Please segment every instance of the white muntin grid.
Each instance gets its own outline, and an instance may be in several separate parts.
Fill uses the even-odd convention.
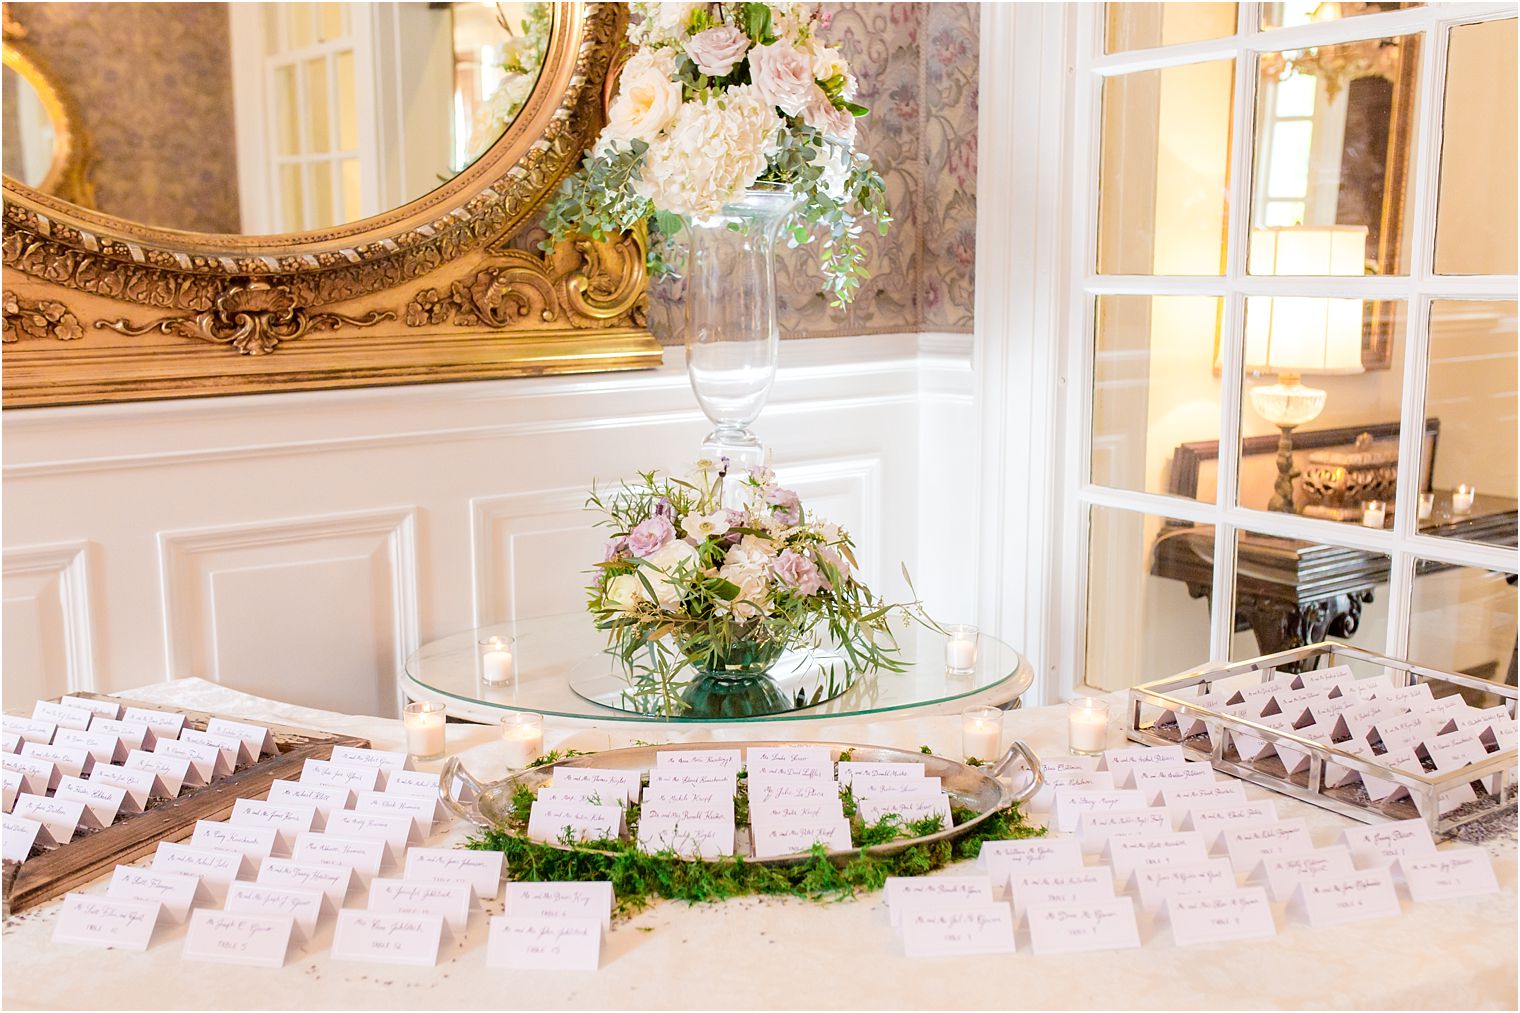
[[[1085,668],[1091,511],[1098,506],[1215,526],[1210,658],[1227,661],[1234,629],[1235,540],[1239,530],[1367,550],[1390,557],[1387,636],[1382,652],[1400,658],[1407,654],[1415,563],[1423,559],[1514,574],[1518,569],[1515,549],[1418,534],[1416,513],[1426,388],[1430,306],[1434,300],[1515,300],[1516,276],[1437,276],[1433,262],[1448,33],[1457,25],[1516,17],[1515,3],[1446,3],[1279,29],[1259,30],[1262,3],[1240,3],[1235,35],[1201,42],[1104,55],[1104,4],[1082,4],[1074,13],[1070,219],[1073,238],[1069,263],[1063,427],[1066,436],[1061,547],[1055,655],[1064,658],[1060,690],[1068,696],[1081,684]],[[1244,272],[1250,221],[1258,53],[1409,34],[1420,35],[1415,121],[1406,198],[1409,221],[1408,275],[1320,277],[1249,276]],[[1312,296],[1399,300],[1406,304],[1397,499],[1391,531],[1236,505],[1243,381],[1242,344],[1245,298],[1259,295]],[[1129,276],[1096,274],[1102,86],[1109,76],[1222,59],[1234,60],[1226,267],[1223,276]],[[1096,485],[1090,481],[1096,299],[1104,295],[1190,295],[1222,298],[1218,486],[1215,504]]]

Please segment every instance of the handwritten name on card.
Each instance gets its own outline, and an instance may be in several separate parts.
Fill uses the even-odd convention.
[[[1032,906],[1024,912],[1029,924],[1032,947],[1036,954],[1082,952],[1122,948],[1135,948],[1140,945],[1132,897],[1119,897],[1112,899],[1076,905],[1057,904]]]
[[[801,801],[823,799],[839,799],[839,791],[836,783],[823,781],[809,780],[807,781],[778,781],[755,783],[750,783],[749,796],[752,807],[758,803]]]
[[[1082,815],[1077,824],[1077,838],[1083,851],[1090,854],[1099,854],[1114,837],[1165,833],[1172,830],[1171,815],[1162,809],[1149,809],[1112,813],[1091,813]]]
[[[223,897],[228,886],[242,875],[247,862],[241,853],[214,850],[171,842],[159,842],[152,864],[154,870],[185,873],[196,876],[215,898]]]
[[[904,797],[929,796],[938,796],[943,794],[942,781],[940,777],[926,777],[916,780],[887,780],[857,775],[851,787],[853,795],[859,801],[882,801]]]
[[[110,826],[127,801],[127,792],[123,789],[81,778],[66,777],[61,779],[55,792],[54,798],[82,803],[94,826],[103,827]],[[137,807],[127,807],[129,811]]]
[[[1144,910],[1158,910],[1169,896],[1196,893],[1215,892],[1225,889],[1233,889],[1236,885],[1236,876],[1227,859],[1222,857],[1206,859],[1200,862],[1166,866],[1139,867],[1134,870],[1133,884],[1138,892]]]
[[[900,925],[906,913],[925,910],[944,910],[986,906],[994,901],[991,877],[986,875],[969,876],[899,877],[888,877],[884,886],[890,923],[895,927]]]
[[[317,811],[314,806],[297,803],[284,803],[264,801],[255,799],[237,799],[228,822],[233,825],[270,828],[276,833],[278,842],[274,854],[288,854],[294,845],[298,833],[312,831],[316,825]]]
[[[1404,855],[1397,860],[1397,869],[1413,901],[1422,902],[1484,895],[1498,892],[1499,888],[1493,866],[1493,860],[1485,850],[1477,847],[1456,847],[1425,855]]]
[[[1114,775],[1106,771],[1072,770],[1044,773],[1042,786],[1027,804],[1028,811],[1037,813],[1050,812],[1053,806],[1056,792],[1063,788],[1079,790],[1111,792],[1115,790]]]
[[[1174,814],[1178,823],[1192,810],[1198,808],[1216,808],[1227,805],[1245,805],[1248,799],[1240,782],[1233,780],[1215,782],[1205,785],[1162,788],[1162,802],[1165,808]]]
[[[255,724],[234,721],[223,718],[210,718],[207,723],[206,731],[214,735],[235,737],[243,741],[247,747],[249,759],[256,759],[260,756],[274,753],[276,749],[272,734],[266,727]],[[335,751],[340,748],[347,747],[335,747]]]
[[[21,778],[20,792],[43,795],[55,788],[63,776],[54,763],[40,758],[24,755],[14,756],[6,755],[3,761],[5,770],[18,773]]]
[[[1401,912],[1389,868],[1354,873],[1347,876],[1326,875],[1300,881],[1292,906],[1305,915],[1312,926],[1322,927],[1396,916]]]
[[[128,707],[122,717],[123,721],[143,724],[151,728],[157,738],[177,739],[184,726],[186,715],[137,707]]]
[[[732,817],[708,818],[697,818],[651,815],[640,817],[637,836],[638,848],[647,853],[670,852],[681,858],[712,859],[733,854],[735,845],[735,827]]]
[[[409,844],[420,838],[411,819],[407,816],[353,811],[334,812],[328,819],[324,833],[342,837],[366,839],[373,838],[383,841],[398,860]]]
[[[237,853],[256,863],[272,855],[278,843],[278,834],[272,827],[240,825],[224,822],[201,820],[196,822],[191,841],[193,846],[211,850]]]
[[[275,886],[235,881],[229,888],[224,907],[227,913],[280,916],[293,919],[297,931],[305,940],[314,937],[326,900],[322,890]]]
[[[1360,868],[1386,867],[1402,856],[1435,854],[1436,847],[1427,825],[1420,819],[1407,820],[1349,828],[1342,833],[1341,842],[1349,848],[1353,859]]]
[[[933,794],[863,799],[858,802],[858,810],[865,824],[873,824],[890,815],[896,815],[904,825],[939,818],[941,828],[949,828],[952,822],[948,796],[941,791]]]
[[[1097,755],[1068,755],[1043,758],[1040,764],[1042,773],[1047,775],[1070,772],[1093,772],[1097,770],[1101,757]]]
[[[1253,881],[1265,880],[1272,900],[1288,903],[1301,880],[1324,875],[1348,875],[1355,871],[1350,850],[1343,846],[1264,857],[1249,877]]]
[[[1260,887],[1248,887],[1211,893],[1174,895],[1166,901],[1166,911],[1174,942],[1185,946],[1224,940],[1269,938],[1276,934],[1276,926],[1265,890]]]
[[[375,879],[370,888],[368,909],[372,912],[411,915],[435,915],[442,918],[449,932],[461,937],[466,931],[473,893],[468,885],[462,882],[442,883],[425,883],[400,879]]]
[[[283,967],[295,929],[295,920],[289,916],[235,913],[200,909],[192,912],[183,950],[184,959],[264,967]]]
[[[404,875],[407,880],[423,882],[463,881],[469,884],[478,898],[493,899],[498,895],[504,872],[504,853],[494,851],[471,851],[442,848],[412,848],[407,852]]]
[[[1214,771],[1210,765],[1205,763],[1189,763],[1178,765],[1168,765],[1136,770],[1133,776],[1133,786],[1144,793],[1149,804],[1156,805],[1162,803],[1164,789],[1187,786],[1202,787],[1216,784]]]
[[[157,737],[149,727],[139,723],[95,717],[88,730],[91,733],[106,735],[116,739],[123,747],[114,759],[122,759],[130,749],[147,749],[156,744]]]
[[[656,753],[656,769],[661,771],[700,770],[726,771],[735,775],[744,765],[739,749],[729,750],[661,750]]]
[[[1010,876],[1017,873],[1037,871],[1068,871],[1079,870],[1083,867],[1084,859],[1078,842],[1070,838],[1045,838],[1041,839],[1006,841],[985,841],[981,844],[976,865],[986,870],[997,884],[1006,884]]]
[[[905,955],[910,958],[1012,953],[1015,949],[1014,925],[1010,910],[1006,904],[989,902],[975,907],[957,910],[915,910],[904,914],[901,924]]]
[[[333,959],[373,963],[430,966],[436,965],[445,922],[440,916],[375,913],[353,910],[339,911],[331,951]]]
[[[45,834],[42,823],[37,820],[7,813],[3,816],[3,859],[7,861],[24,862],[28,859],[39,836]]]
[[[193,786],[201,786],[224,772],[225,762],[219,749],[213,745],[190,741],[159,739],[152,751],[154,755],[169,757],[188,761],[189,765],[184,782]]]
[[[1304,818],[1295,818],[1266,826],[1231,828],[1223,833],[1223,843],[1232,865],[1238,872],[1248,873],[1255,868],[1256,863],[1264,857],[1312,850],[1313,846]]]
[[[805,746],[751,746],[746,749],[746,762],[752,775],[757,765],[776,764],[821,767],[829,768],[832,772],[833,758],[832,751],[827,747]]]
[[[1112,872],[1103,866],[1087,869],[1057,872],[1027,872],[1011,875],[1008,886],[1009,894],[1016,915],[1022,919],[1031,907],[1042,905],[1080,905],[1107,900],[1115,896]]]
[[[35,704],[32,716],[33,720],[48,722],[62,729],[86,730],[94,716],[93,712],[86,708],[69,706],[49,701],[39,701]]]
[[[629,771],[593,768],[555,768],[553,778],[554,787],[591,786],[604,788],[603,804],[609,804],[625,800],[630,803],[638,801],[641,779],[640,771]]]
[[[504,915],[491,918],[486,961],[488,967],[594,971],[600,966],[601,922],[591,919],[513,917]]]
[[[86,807],[81,803],[25,793],[20,793],[12,806],[12,815],[35,820],[41,824],[47,836],[46,842],[39,837],[38,843],[48,847],[65,844],[71,841],[85,816]]]
[[[599,805],[534,801],[529,816],[528,835],[531,840],[553,843],[567,838],[578,841],[609,839],[618,837],[622,821],[622,806],[614,804]]]
[[[113,899],[151,901],[160,905],[164,916],[176,923],[185,921],[200,891],[199,878],[188,874],[118,865],[115,869],[106,895]]]
[[[1264,801],[1220,806],[1196,807],[1190,809],[1181,824],[1181,829],[1198,831],[1204,834],[1205,841],[1212,851],[1221,848],[1223,833],[1228,829],[1275,824],[1279,820],[1274,803]]]
[[[643,793],[646,799],[653,793],[664,790],[698,789],[725,794],[731,798],[735,795],[736,777],[731,771],[717,769],[706,770],[677,768],[671,769],[657,769],[650,772],[649,783]]]
[[[851,846],[849,824],[843,820],[796,824],[773,823],[763,828],[755,828],[753,840],[756,858],[777,857],[809,851],[815,844],[821,844],[828,850],[848,850]]]
[[[128,751],[115,736],[105,732],[60,728],[54,739],[53,748],[65,748],[82,750],[89,754],[92,764],[113,763],[120,759],[125,759]]]
[[[332,864],[302,863],[293,859],[271,858],[261,864],[257,880],[259,885],[301,888],[320,890],[332,908],[342,907],[353,882],[353,870],[348,866]]]
[[[1111,837],[1106,846],[1107,857],[1119,881],[1127,883],[1138,868],[1204,862],[1208,856],[1201,833],[1185,832]]]
[[[1138,747],[1106,751],[1100,768],[1113,773],[1120,789],[1131,788],[1133,777],[1137,770],[1179,765],[1187,762],[1181,745],[1152,747]]]
[[[1056,794],[1052,812],[1052,825],[1055,830],[1066,833],[1075,832],[1079,821],[1084,815],[1136,811],[1148,808],[1143,793],[1136,790],[1094,791],[1079,789],[1058,789]]]
[[[23,775],[18,771],[7,768],[0,772],[0,781],[3,781],[3,809],[5,813],[11,812],[16,798],[23,790]]]
[[[832,784],[836,783],[832,765],[817,766],[805,763],[784,763],[776,761],[760,762],[750,761],[747,767],[749,780],[751,784],[762,781],[789,780],[801,780]]]
[[[223,776],[250,762],[253,758],[245,743],[237,737],[190,729],[184,729],[177,741],[181,743],[193,743],[213,746],[219,753],[215,776]]]
[[[65,898],[59,913],[52,938],[54,942],[142,951],[147,949],[159,916],[160,904],[152,901],[109,898],[70,892]]]
[[[20,756],[55,765],[60,776],[82,776],[88,773],[94,765],[94,759],[87,749],[55,745],[41,745],[37,743],[27,742],[23,746]]]
[[[926,777],[926,771],[924,763],[898,762],[885,762],[881,763],[850,761],[840,761],[838,765],[838,780],[841,785],[852,785],[857,777],[867,780],[908,781],[920,782]]]
[[[46,746],[52,742],[58,726],[54,722],[15,715],[4,715],[2,728],[8,732],[18,735],[23,742],[35,742]]]
[[[351,792],[377,790],[379,786],[380,768],[344,765],[316,759],[308,759],[304,762],[300,779],[301,784],[310,784],[347,789]]]
[[[387,842],[381,838],[364,839],[333,836],[327,833],[304,833],[297,835],[291,858],[300,863],[342,866],[351,869],[357,876],[372,877],[379,874],[387,854]]]
[[[843,808],[838,798],[797,802],[774,802],[751,806],[750,819],[752,825],[778,821],[822,821],[844,819]],[[646,802],[646,813],[651,811],[648,807],[650,803]]]
[[[151,771],[132,769],[122,765],[100,764],[93,768],[90,779],[94,784],[118,788],[125,792],[124,808],[130,812],[139,812],[144,808],[160,783]]]
[[[574,919],[578,918],[598,920],[604,929],[610,928],[610,920],[614,897],[612,885],[606,882],[555,883],[517,882],[507,884],[504,911],[507,916],[539,918]]]
[[[432,832],[433,818],[437,804],[436,799],[388,792],[359,792],[354,807],[356,812],[393,816],[404,816],[411,819],[417,837],[426,837]]]
[[[278,780],[271,783],[267,796],[268,802],[308,805],[314,806],[318,813],[317,830],[323,826],[328,815],[348,807],[352,802],[353,792],[345,787]]]
[[[188,760],[140,750],[132,750],[123,766],[129,769],[146,771],[155,775],[156,785],[152,794],[172,798],[177,797],[183,785],[190,776],[190,764]]]

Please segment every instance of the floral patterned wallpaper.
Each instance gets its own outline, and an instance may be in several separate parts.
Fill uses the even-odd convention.
[[[827,35],[844,52],[859,80],[859,100],[873,111],[861,123],[859,143],[885,176],[895,221],[886,238],[872,236],[871,277],[848,310],[831,310],[820,292],[815,249],[784,250],[777,258],[782,337],[817,337],[924,330],[970,332],[972,324],[974,257],[979,4],[957,3],[827,3],[823,9],[833,17]],[[653,291],[651,327],[664,342],[679,343],[681,336],[680,281],[662,281]]]

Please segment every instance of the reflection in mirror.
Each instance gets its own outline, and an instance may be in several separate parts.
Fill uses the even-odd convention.
[[[55,126],[42,99],[33,84],[7,65],[3,71],[3,153],[3,173],[34,187],[41,186],[53,162],[55,142]]]
[[[552,3],[257,2],[253,3],[105,4],[59,3],[7,5],[40,55],[54,70],[59,88],[74,96],[97,153],[95,171],[98,210],[152,226],[203,232],[278,234],[330,227],[384,213],[423,196],[479,158],[512,123],[535,86],[547,47],[554,8]],[[11,78],[7,74],[5,171],[11,176]]]
[[[1257,256],[1255,235],[1248,270],[1254,274],[1406,274],[1408,217],[1404,214],[1410,139],[1418,59],[1418,37],[1411,34],[1260,56],[1251,219],[1253,230],[1341,230],[1337,251],[1351,254],[1335,258],[1265,261]],[[1348,249],[1344,243],[1354,235],[1361,237],[1360,250]]]
[[[1234,35],[1237,23],[1237,4],[1218,2],[1121,2],[1106,4],[1106,51],[1110,53],[1188,43]]]
[[[1417,664],[1514,686],[1516,679],[1517,599],[1514,574],[1417,559],[1411,607],[1407,658]],[[1472,706],[1485,707],[1504,702],[1498,696],[1464,688],[1458,691]]]
[[[1330,21],[1363,15],[1380,13],[1422,6],[1424,4],[1411,2],[1319,2],[1315,0],[1297,0],[1297,2],[1278,2],[1262,4],[1261,25],[1263,29],[1298,26],[1315,22]]]
[[[1516,19],[1510,19],[1454,26],[1450,32],[1435,239],[1435,272],[1442,274],[1515,274],[1517,265],[1517,192]]]

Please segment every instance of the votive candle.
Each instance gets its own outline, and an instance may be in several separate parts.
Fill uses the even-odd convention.
[[[1366,526],[1380,529],[1384,527],[1386,512],[1386,505],[1384,501],[1378,500],[1371,500],[1364,503],[1362,523]]]
[[[975,625],[956,624],[945,627],[948,638],[945,645],[946,667],[950,672],[962,674],[974,671],[976,663],[978,629]]]
[[[1002,733],[1003,711],[994,706],[975,706],[963,710],[962,720],[963,758],[976,758],[989,763],[999,758],[1002,750]]]
[[[1434,492],[1423,492],[1419,494],[1418,503],[1418,520],[1424,520],[1429,519],[1432,515],[1433,511],[1435,496]]]
[[[534,760],[543,755],[544,748],[543,718],[541,714],[530,712],[516,712],[500,718],[501,736],[506,767],[510,769],[525,768]]]
[[[425,760],[437,759],[444,754],[446,729],[445,707],[442,703],[431,701],[419,701],[405,704],[403,719],[408,753],[418,759]]]
[[[1469,513],[1472,509],[1476,492],[1475,487],[1468,484],[1460,484],[1452,493],[1452,508],[1454,513],[1463,514]]]
[[[510,638],[494,636],[479,642],[480,666],[481,678],[487,685],[497,685],[511,681],[514,669],[514,658],[511,651],[512,643]]]
[[[1073,754],[1095,755],[1103,752],[1107,743],[1109,718],[1107,701],[1094,697],[1076,697],[1069,702],[1068,713],[1069,748]]]

